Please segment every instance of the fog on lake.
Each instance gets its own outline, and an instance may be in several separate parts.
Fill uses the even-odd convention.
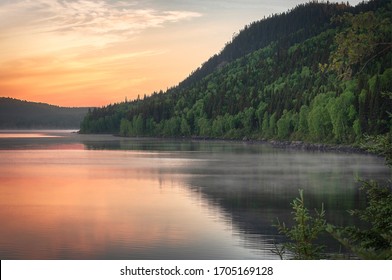
[[[319,208],[323,202],[328,221],[341,225],[356,223],[347,213],[348,209],[364,207],[364,196],[358,189],[358,178],[386,180],[391,174],[381,158],[372,155],[329,152],[315,152],[274,148],[266,144],[255,144],[244,142],[204,141],[134,138],[123,138],[106,135],[81,135],[67,131],[1,131],[0,139],[0,259],[7,259],[278,259],[271,251],[275,243],[283,241],[272,224],[278,219],[288,222],[292,219],[290,203],[298,194],[298,189],[303,189],[307,205],[310,209]],[[331,240],[326,241],[332,248],[337,245]]]

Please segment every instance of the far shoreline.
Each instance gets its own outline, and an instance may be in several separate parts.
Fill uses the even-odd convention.
[[[198,136],[182,137],[167,137],[145,136],[124,136],[117,134],[104,133],[110,135],[121,138],[129,138],[165,140],[186,141],[201,141],[216,142],[220,141],[225,142],[234,142],[250,144],[266,144],[271,146],[275,148],[284,149],[288,149],[305,151],[328,152],[350,153],[361,154],[366,154],[380,156],[362,148],[355,146],[343,144],[335,144],[313,143],[302,141],[276,140],[258,139],[254,139],[246,137],[246,136],[241,139],[239,138],[219,138]],[[79,134],[85,134],[87,135],[92,133],[82,133],[79,131],[76,132]]]

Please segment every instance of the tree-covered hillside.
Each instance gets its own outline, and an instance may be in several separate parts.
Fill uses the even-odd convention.
[[[0,97],[0,129],[19,129],[26,128],[24,129],[41,128],[78,128],[84,117],[88,113],[88,108],[72,108],[60,107],[42,103],[31,102],[8,98]]]
[[[164,92],[155,93],[142,99],[107,106],[88,113],[81,125],[81,133],[114,133],[126,136],[162,136],[166,137],[193,136],[227,138],[258,138],[289,140],[302,140],[314,142],[352,143],[358,140],[365,134],[384,134],[392,131],[390,112],[392,108],[392,3],[387,0],[374,0],[354,7],[343,4],[337,4],[313,2],[299,6],[286,13],[270,17],[246,26],[219,54],[214,56],[177,86]]]

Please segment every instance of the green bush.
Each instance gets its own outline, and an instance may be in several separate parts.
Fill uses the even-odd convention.
[[[320,211],[315,210],[315,214],[313,217],[305,206],[303,194],[303,190],[299,190],[300,197],[295,199],[291,203],[293,210],[293,219],[295,223],[292,227],[287,227],[285,223],[282,223],[278,220],[277,226],[279,233],[286,235],[291,240],[283,245],[281,248],[276,248],[273,252],[277,253],[283,259],[286,249],[291,253],[293,259],[302,260],[317,259],[322,258],[324,246],[315,243],[321,233],[324,232],[326,227],[325,212],[322,206]]]

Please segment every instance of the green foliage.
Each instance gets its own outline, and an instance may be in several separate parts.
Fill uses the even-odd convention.
[[[211,128],[210,121],[206,118],[200,118],[197,123],[198,131],[200,136],[209,137],[211,134]]]
[[[352,129],[354,121],[356,117],[356,111],[354,107],[354,94],[350,91],[346,91],[336,98],[332,98],[328,101],[327,108],[331,120],[332,126],[332,131],[336,142],[349,142],[348,140],[353,133]]]
[[[120,133],[118,133],[122,136],[126,136],[130,135],[131,131],[131,121],[130,123],[127,119],[123,118],[120,123]]]
[[[329,139],[331,134],[332,129],[332,125],[331,118],[327,106],[329,102],[333,95],[331,94],[320,94],[315,97],[312,103],[308,117],[308,121],[309,133],[310,138],[316,141],[322,142],[324,140]]]
[[[309,111],[309,107],[305,105],[303,105],[300,110],[299,117],[298,131],[300,134],[301,135],[307,135],[309,130],[308,125],[308,119]]]
[[[261,130],[263,135],[267,137],[271,136],[269,134],[269,117],[268,112],[265,112],[263,118],[262,124],[262,128]]]
[[[181,133],[180,131],[181,136],[190,136],[191,134],[191,130],[189,125],[186,119],[183,118],[181,121],[181,125],[180,129]]]
[[[367,207],[362,210],[349,210],[350,215],[356,216],[366,224],[361,227],[354,226],[342,227],[337,227],[332,225],[328,225],[327,230],[330,234],[361,259],[392,259],[392,192],[390,186],[382,186],[374,181],[367,182],[362,182],[361,190],[366,191],[367,203]]]
[[[268,131],[269,135],[275,135],[276,133],[276,113],[273,113],[270,118],[269,123],[269,129]]]
[[[282,116],[277,123],[277,135],[279,139],[287,139],[290,135],[293,130],[292,120],[292,116],[291,113],[286,110],[285,109]]]
[[[374,11],[367,11],[369,12],[360,13],[356,15],[349,13],[336,17],[335,21],[343,23],[346,27],[334,37],[337,47],[331,56],[331,61],[330,68],[338,73],[338,75],[344,79],[348,79],[351,78],[353,71],[353,67],[359,64],[366,64],[366,59],[373,59],[375,55],[385,51],[392,47],[392,41],[384,41],[387,34],[391,32],[391,24],[390,19],[377,16]],[[381,45],[381,49],[375,54],[378,46]]]
[[[387,134],[383,135],[371,136],[366,136],[363,143],[361,144],[362,148],[363,148],[371,152],[379,155],[384,157],[388,166],[392,167],[392,130]],[[391,119],[392,121],[392,117],[391,115]]]
[[[304,204],[303,192],[300,190],[300,197],[295,199],[292,204],[294,219],[294,225],[290,228],[283,223],[278,222],[276,226],[281,234],[284,234],[290,241],[283,244],[280,249],[276,243],[273,252],[278,254],[282,259],[287,252],[291,254],[293,259],[319,259],[327,256],[322,253],[325,246],[313,244],[318,239],[324,231],[328,232],[345,247],[359,258],[364,259],[392,259],[392,191],[390,186],[382,186],[378,183],[374,181],[363,181],[360,189],[366,192],[367,204],[366,209],[357,209],[348,211],[350,215],[358,217],[363,222],[361,227],[355,226],[338,227],[331,224],[327,224],[325,218],[325,212],[322,206],[321,212],[315,211],[315,217],[312,217]],[[335,256],[339,255],[338,251]]]
[[[287,249],[292,256],[293,259],[303,260],[318,259],[322,257],[324,246],[318,245],[317,246],[316,241],[321,233],[324,232],[326,227],[325,212],[322,206],[320,211],[315,210],[315,216],[311,215],[305,205],[303,194],[303,190],[299,190],[299,198],[297,198],[291,203],[293,210],[292,214],[293,214],[294,225],[291,227],[287,227],[285,223],[280,223],[279,219],[277,226],[279,233],[283,234],[291,240],[284,244],[282,249],[278,249],[274,252],[279,252],[279,256],[283,257],[283,252]]]
[[[383,49],[381,45],[374,46],[374,53],[379,54],[370,60],[362,51],[357,54],[350,54],[350,59],[356,63],[350,65],[351,72],[349,80],[340,80],[335,71],[326,71],[332,60],[345,60],[343,46],[350,47],[342,35],[350,33],[353,28],[362,34],[365,29],[359,24],[373,25],[359,15],[369,13],[381,29],[377,30],[371,29],[376,43],[391,40],[384,22],[389,21],[388,6],[384,1],[374,0],[367,4],[362,4],[354,9],[344,5],[312,2],[298,7],[287,13],[251,24],[236,36],[219,54],[214,56],[182,83],[164,92],[156,92],[142,100],[138,99],[131,102],[125,102],[96,109],[86,116],[81,127],[81,132],[90,133],[114,133],[126,136],[160,136],[169,137],[190,136],[243,139],[244,137],[257,139],[261,138],[351,144],[355,141],[360,141],[364,134],[375,135],[384,134],[390,131],[391,124],[388,118],[388,111],[392,106],[392,101],[384,93],[391,91],[392,59],[392,49]],[[344,20],[330,22],[333,16]],[[276,32],[271,32],[267,26],[275,28]],[[122,123],[123,118],[131,123]],[[343,16],[344,11],[352,14]]]
[[[272,251],[277,254],[282,258],[286,248],[293,253],[294,258],[298,259],[311,258],[320,258],[320,254],[322,247],[312,247],[308,240],[314,240],[325,230],[329,233],[344,246],[361,259],[392,259],[392,188],[391,183],[383,185],[375,181],[362,181],[361,190],[366,194],[366,207],[362,209],[348,210],[349,214],[356,217],[361,221],[360,226],[352,226],[340,227],[330,224],[326,224],[324,217],[324,211],[316,212],[316,218],[309,217],[309,212],[304,205],[303,192],[300,190],[300,197],[295,199],[292,204],[294,211],[294,219],[295,225],[291,228],[286,227],[284,223],[278,223],[279,232],[283,234],[292,241],[288,243],[284,243],[282,249],[275,245],[276,249]],[[392,167],[392,132],[388,135],[373,137],[368,137],[366,142],[363,146],[371,151],[384,156],[389,167]]]
[[[364,226],[360,227],[348,227],[340,228],[329,225],[328,230],[334,237],[358,256],[364,259],[392,259],[392,190],[391,181],[387,185],[382,185],[375,181],[362,181],[361,190],[366,193],[367,205],[365,209],[350,210],[349,214],[357,217],[364,222]],[[363,148],[380,155],[384,157],[388,166],[392,169],[392,131],[389,134],[370,137],[366,137],[366,141],[362,144]]]

